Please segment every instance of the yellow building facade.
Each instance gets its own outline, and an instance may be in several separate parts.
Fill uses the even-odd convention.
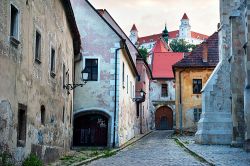
[[[213,71],[219,59],[218,54],[218,36],[217,32],[208,38],[208,40],[199,45],[195,50],[174,65],[173,64],[173,69],[175,74],[176,86],[175,91],[176,89],[176,98],[175,102],[176,106],[176,127],[177,131],[181,131],[194,132],[197,130],[197,124],[199,120],[202,115],[202,97],[201,92],[206,83]]]

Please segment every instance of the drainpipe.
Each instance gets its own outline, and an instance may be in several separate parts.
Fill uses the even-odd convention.
[[[116,110],[117,108],[117,65],[118,51],[124,48],[125,39],[122,39],[120,42],[121,47],[116,49],[115,52],[115,93],[114,108],[114,121],[113,136],[113,148],[115,148],[116,132],[116,118],[117,114],[116,116],[117,112]]]
[[[180,86],[179,91],[179,105],[180,115],[179,113],[180,117],[180,131],[181,135],[183,133],[183,129],[182,125],[183,127],[182,117],[183,119],[182,114],[182,86],[181,77],[181,73],[185,70],[181,70],[179,73],[179,82]]]

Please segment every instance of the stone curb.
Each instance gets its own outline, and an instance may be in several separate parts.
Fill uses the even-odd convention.
[[[207,159],[202,155],[199,154],[192,150],[187,146],[185,144],[183,141],[176,137],[173,138],[179,141],[178,142],[190,153],[193,153],[194,154],[199,158],[203,160],[203,161],[207,163],[211,166],[216,166],[216,164],[214,162]]]
[[[148,135],[153,132],[152,130],[148,132],[137,138],[133,138],[135,139],[130,142],[128,141],[127,145],[126,143],[120,147],[116,149],[111,150],[111,153],[115,153],[120,151],[125,148],[134,144],[135,143]],[[86,164],[95,160],[97,160],[104,157],[105,155],[106,154],[102,154],[82,161],[71,165],[72,166],[79,166],[85,164]]]

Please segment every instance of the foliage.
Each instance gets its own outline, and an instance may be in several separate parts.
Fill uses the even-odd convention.
[[[148,52],[146,48],[143,47],[139,49],[139,52],[142,56],[144,60],[148,60],[147,59]]]
[[[107,158],[112,156],[116,154],[116,152],[111,150],[108,150],[104,151],[104,158]]]
[[[178,39],[180,40],[175,39],[171,41],[170,46],[174,53],[175,52],[190,52],[196,48],[198,46],[196,45],[190,44],[183,39]]]
[[[12,166],[13,164],[11,162],[11,155],[6,152],[0,152],[0,166],[3,166],[1,165],[6,166]]]
[[[34,154],[30,154],[24,161],[22,165],[23,166],[43,166],[43,164],[41,160],[35,155]]]

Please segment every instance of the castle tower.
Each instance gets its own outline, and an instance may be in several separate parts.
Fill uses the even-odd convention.
[[[165,23],[165,28],[162,33],[162,36],[167,44],[168,44],[169,35],[168,32],[166,24]]]
[[[134,23],[130,31],[130,36],[129,37],[131,41],[135,46],[138,39],[138,31],[135,25]]]
[[[191,38],[191,27],[189,23],[189,19],[186,13],[185,12],[181,20],[181,25],[179,27],[179,37],[180,39]]]

